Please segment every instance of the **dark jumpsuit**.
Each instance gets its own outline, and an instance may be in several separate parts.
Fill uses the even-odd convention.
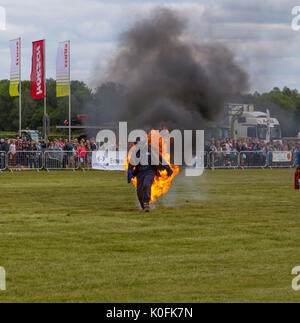
[[[141,207],[144,209],[146,203],[149,204],[151,200],[151,189],[155,176],[157,173],[158,166],[155,166],[151,165],[151,158],[150,147],[149,145],[148,158],[148,165],[142,165],[138,164],[135,168],[130,164],[129,167],[134,168],[134,172],[133,175],[137,177],[137,194]],[[171,167],[168,166],[162,166],[167,169]],[[137,157],[138,155],[140,153],[137,153]]]
[[[141,206],[144,210],[144,204],[147,203],[149,204],[151,200],[151,189],[156,173],[156,167],[150,166],[152,165],[146,166],[142,166],[138,165],[137,168],[138,170],[136,174],[137,180],[137,195]]]

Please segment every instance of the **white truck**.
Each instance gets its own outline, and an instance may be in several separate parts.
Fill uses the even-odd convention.
[[[275,118],[268,117],[267,113],[259,111],[254,111],[254,104],[248,104],[226,103],[224,109],[224,115],[222,120],[216,123],[208,123],[208,124],[205,130],[205,137],[208,141],[212,138],[218,139],[229,138],[235,139],[244,138],[248,138],[257,139],[263,141],[267,141],[268,125],[270,125],[270,140],[279,141],[283,140],[279,121]]]
[[[279,141],[282,139],[282,135],[280,126],[279,121],[275,118],[268,117],[267,113],[259,111],[255,111],[253,105],[241,104],[228,104],[227,109],[231,131],[231,137],[235,139],[242,138],[250,138],[267,141],[268,126],[270,123],[270,139]]]
[[[268,129],[268,118],[266,113],[258,111],[252,112],[243,112],[234,122],[233,128],[234,130],[234,139],[243,138],[253,138],[261,140],[266,140]],[[282,140],[281,130],[279,122],[276,118],[269,118],[270,126],[270,140]]]

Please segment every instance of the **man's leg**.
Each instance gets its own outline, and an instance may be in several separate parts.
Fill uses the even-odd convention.
[[[151,194],[151,188],[154,180],[155,174],[154,170],[149,172],[147,172],[144,178],[143,185],[143,202],[145,207],[145,211],[149,212],[150,208]]]
[[[137,177],[137,194],[140,204],[142,208],[143,209],[144,209],[143,194],[143,188],[144,176],[142,174],[138,174]]]

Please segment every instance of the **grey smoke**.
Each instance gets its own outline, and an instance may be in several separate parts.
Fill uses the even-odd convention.
[[[166,207],[183,207],[190,206],[194,204],[204,203],[210,199],[210,195],[207,191],[208,180],[206,171],[202,176],[198,177],[186,177],[184,172],[180,172],[179,175],[174,178],[173,184],[170,188],[167,194],[164,195],[157,201]]]
[[[163,7],[158,7],[150,13],[148,17],[138,21],[127,31],[121,35],[116,57],[111,61],[106,79],[99,81],[99,86],[105,81],[123,85],[126,90],[120,104],[110,108],[114,110],[114,119],[128,121],[131,127],[144,128],[157,127],[164,125],[171,127],[194,129],[203,126],[203,122],[213,121],[222,116],[223,106],[228,96],[247,91],[249,87],[248,75],[236,62],[235,56],[229,48],[219,42],[197,43],[188,35],[188,18],[171,9]]]

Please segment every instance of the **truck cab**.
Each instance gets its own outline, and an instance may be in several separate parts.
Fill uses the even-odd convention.
[[[244,112],[235,120],[234,125],[234,139],[243,138],[250,138],[262,140],[266,140],[268,129],[268,121],[267,114],[263,112],[257,111],[251,112]],[[279,122],[276,118],[270,118],[270,140],[281,140],[282,138],[281,130]]]

